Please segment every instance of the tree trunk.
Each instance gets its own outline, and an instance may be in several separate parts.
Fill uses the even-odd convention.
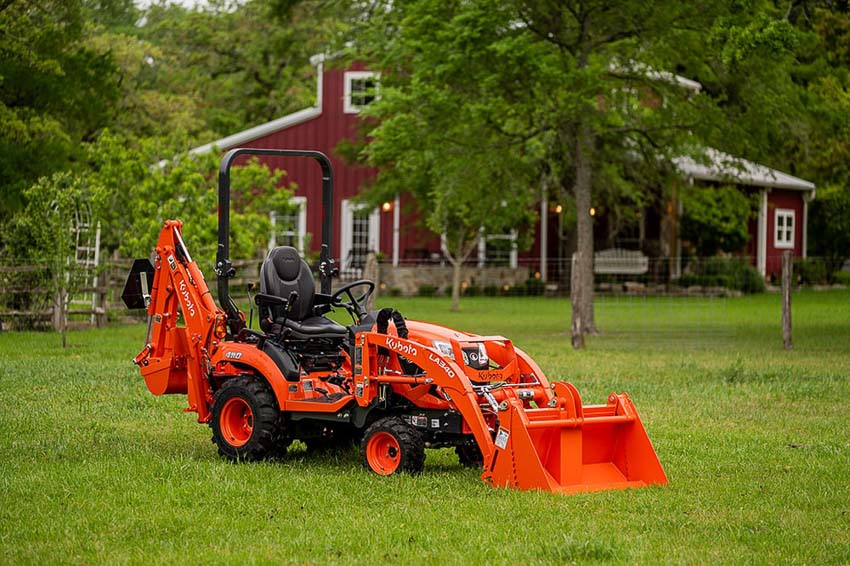
[[[460,309],[459,300],[460,302],[460,296],[462,273],[463,261],[462,259],[458,259],[451,262],[453,267],[452,289],[451,312],[458,312]]]
[[[593,297],[594,278],[593,271],[593,219],[590,215],[592,187],[592,156],[594,137],[588,123],[582,122],[579,126],[576,133],[574,153],[575,179],[574,191],[577,217],[577,259],[576,263],[577,274],[573,280],[577,283],[571,287],[571,307],[578,315],[579,320],[574,331],[583,335],[597,333],[594,320]]]

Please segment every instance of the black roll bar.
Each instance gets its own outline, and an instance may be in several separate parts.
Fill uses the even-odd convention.
[[[322,294],[331,294],[331,278],[334,272],[334,262],[331,255],[332,225],[333,217],[333,170],[329,158],[319,151],[246,148],[237,148],[229,151],[222,158],[219,170],[218,232],[219,240],[216,257],[215,272],[217,276],[219,300],[227,315],[228,324],[232,334],[238,333],[244,326],[244,322],[240,316],[238,310],[229,293],[229,279],[236,274],[229,256],[230,218],[230,170],[235,159],[242,155],[263,155],[287,157],[307,157],[316,160],[321,167],[322,173],[323,214],[322,243],[319,268]]]

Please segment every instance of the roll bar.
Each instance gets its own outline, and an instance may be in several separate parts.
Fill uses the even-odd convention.
[[[237,334],[244,325],[243,319],[239,316],[239,312],[229,293],[229,279],[236,274],[229,256],[230,218],[230,171],[234,161],[241,155],[295,157],[307,157],[316,160],[322,168],[322,196],[323,212],[322,241],[319,268],[322,294],[331,294],[331,278],[334,272],[334,261],[331,255],[332,225],[333,217],[333,170],[329,158],[319,151],[246,148],[237,148],[229,151],[222,158],[219,170],[218,232],[219,236],[215,267],[215,272],[217,276],[219,301],[226,313],[228,324],[232,333]]]

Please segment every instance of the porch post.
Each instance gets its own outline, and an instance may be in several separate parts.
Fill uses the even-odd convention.
[[[807,245],[808,241],[807,237],[808,215],[808,207],[809,203],[812,199],[812,193],[808,193],[803,195],[803,211],[802,234],[802,258],[805,259],[807,258]]]
[[[545,186],[542,189],[542,196],[540,206],[540,269],[541,279],[545,284],[547,281],[548,253],[548,192]]]
[[[393,205],[393,228],[392,251],[392,266],[397,267],[399,263],[400,241],[400,197],[397,195],[394,200]]]
[[[757,224],[756,257],[756,267],[760,274],[764,277],[766,276],[766,259],[767,237],[767,205],[768,201],[767,197],[768,191],[764,188],[761,193],[761,199],[758,216]]]

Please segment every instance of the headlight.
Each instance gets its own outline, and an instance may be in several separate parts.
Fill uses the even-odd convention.
[[[443,341],[434,340],[432,343],[433,347],[439,351],[442,354],[448,357],[454,361],[454,353],[451,345],[449,342]]]

